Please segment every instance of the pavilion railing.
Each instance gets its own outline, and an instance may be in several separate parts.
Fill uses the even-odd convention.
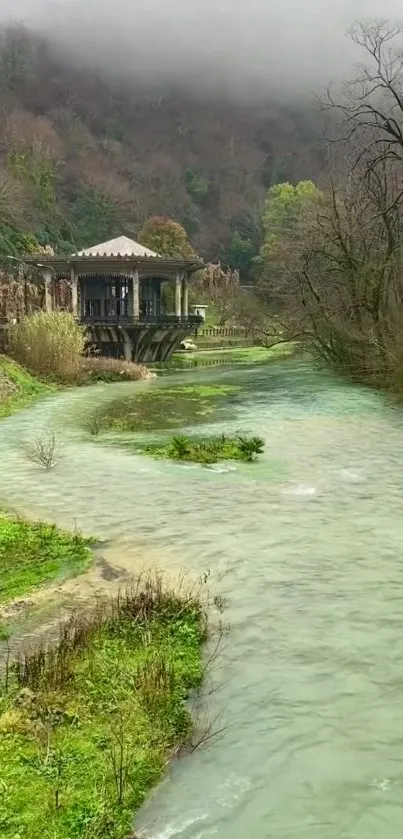
[[[187,325],[192,329],[196,329],[203,321],[202,317],[193,315],[183,316],[167,315],[163,314],[159,315],[141,315],[137,318],[129,315],[98,315],[94,314],[90,315],[86,314],[80,317],[80,321],[85,325],[91,325],[130,326],[143,325],[172,327],[177,326],[182,328]]]

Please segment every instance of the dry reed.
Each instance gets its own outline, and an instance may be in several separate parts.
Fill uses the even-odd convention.
[[[8,333],[8,350],[10,355],[30,370],[42,375],[60,377],[67,380],[74,380],[78,374],[81,356],[84,350],[86,339],[85,329],[79,325],[71,313],[59,311],[39,311],[10,326]]]

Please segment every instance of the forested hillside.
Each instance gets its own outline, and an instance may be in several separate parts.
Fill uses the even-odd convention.
[[[198,252],[212,260],[220,258],[238,229],[245,236],[254,235],[243,231],[259,217],[263,199],[270,185],[286,179],[293,182],[314,175],[321,169],[317,125],[307,105],[300,101],[298,107],[272,102],[265,105],[238,105],[224,101],[208,101],[175,92],[139,88],[133,81],[108,79],[108,74],[100,75],[56,55],[51,45],[19,27],[3,31],[0,43],[0,253],[17,253],[29,247],[28,233],[42,245],[50,244],[59,249],[91,244],[122,233],[134,236],[148,215],[168,215],[184,224]]]

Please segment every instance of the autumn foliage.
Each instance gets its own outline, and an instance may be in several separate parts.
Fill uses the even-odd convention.
[[[154,216],[146,221],[139,234],[139,241],[144,245],[162,256],[171,258],[192,259],[196,259],[196,253],[188,238],[187,234],[183,226],[166,216]]]

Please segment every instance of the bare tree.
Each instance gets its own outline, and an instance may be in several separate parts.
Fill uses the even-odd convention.
[[[341,133],[344,139],[358,138],[356,163],[364,159],[373,166],[386,159],[401,161],[403,153],[403,24],[395,24],[388,21],[374,21],[369,23],[361,22],[357,23],[350,33],[352,40],[364,51],[367,61],[359,66],[357,76],[345,86],[341,98],[337,100],[329,89],[322,104],[325,111],[330,111],[341,120]]]
[[[333,137],[329,147],[329,185],[318,201],[306,207],[295,229],[280,236],[276,255],[275,290],[280,296],[294,329],[308,338],[327,361],[348,372],[364,378],[385,382],[390,375],[398,356],[403,357],[401,336],[403,324],[403,285],[401,263],[403,223],[403,191],[401,168],[403,153],[403,29],[398,25],[378,21],[367,24],[358,23],[350,36],[365,52],[367,61],[359,67],[357,76],[345,86],[339,99],[329,90],[323,105],[332,119]]]
[[[25,454],[35,464],[48,471],[56,464],[60,454],[56,437],[53,431],[49,431],[41,436],[39,436],[25,444]]]
[[[308,338],[327,361],[359,377],[384,377],[389,370],[391,356],[400,340],[403,318],[403,291],[401,269],[402,216],[399,203],[394,200],[399,185],[394,165],[387,159],[370,170],[353,168],[345,184],[331,186],[315,208],[311,205],[290,237],[282,237],[278,255],[281,265],[283,303],[294,329]]]
[[[196,279],[193,287],[195,292],[204,300],[216,310],[219,320],[219,324],[223,326],[233,319],[239,307],[239,299],[242,292],[239,275],[238,271],[229,269],[224,270],[220,263],[216,264],[209,263],[203,270],[197,272]]]

